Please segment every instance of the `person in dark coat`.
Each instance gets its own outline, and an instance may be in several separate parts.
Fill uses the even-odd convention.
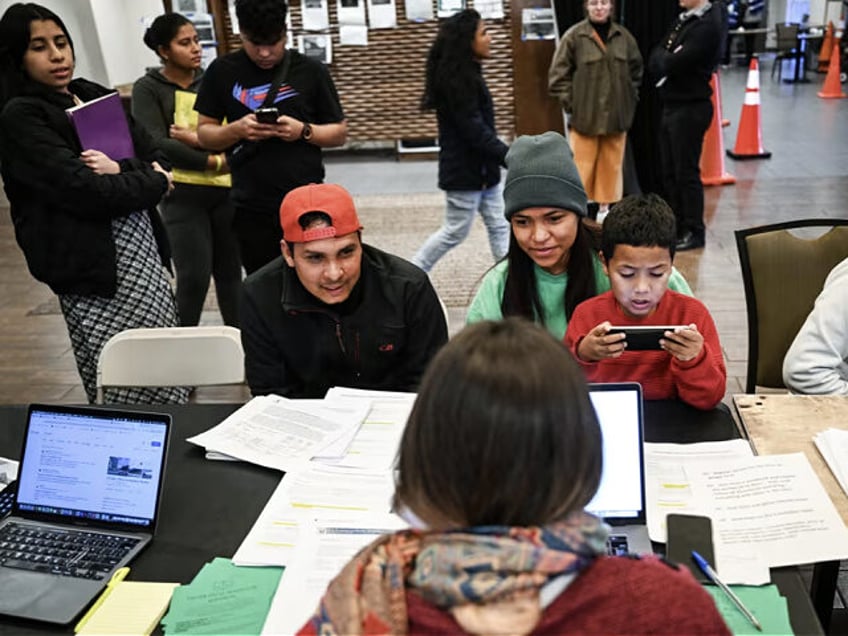
[[[0,164],[17,240],[33,276],[49,286],[58,296],[88,400],[95,401],[97,362],[101,349],[111,336],[129,328],[176,326],[177,318],[173,294],[162,266],[170,262],[167,238],[155,206],[173,186],[168,164],[147,133],[130,118],[128,122],[135,157],[113,159],[96,148],[83,148],[65,110],[108,95],[111,90],[83,79],[73,79],[75,59],[72,40],[60,17],[48,9],[33,3],[17,3],[9,7],[0,19]],[[189,391],[181,388],[107,390],[106,402],[186,402]]]
[[[482,74],[481,62],[491,56],[491,36],[478,11],[466,8],[443,22],[428,55],[422,107],[436,110],[439,130],[439,187],[446,192],[446,213],[442,227],[428,238],[411,260],[428,273],[445,253],[462,242],[468,235],[476,213],[480,213],[487,230],[490,247],[494,260],[499,261],[506,255],[509,239],[509,225],[503,215],[503,202],[500,169],[504,165],[507,147],[497,136],[492,98]]]

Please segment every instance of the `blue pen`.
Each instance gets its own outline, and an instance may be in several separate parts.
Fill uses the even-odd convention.
[[[723,582],[719,578],[717,574],[705,559],[697,552],[692,551],[692,558],[701,570],[715,585],[719,587],[757,630],[762,631],[762,626],[756,618],[744,605],[735,593]]]

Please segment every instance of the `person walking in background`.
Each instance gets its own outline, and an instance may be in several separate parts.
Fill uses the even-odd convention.
[[[198,325],[209,285],[210,275],[214,275],[217,300],[225,324],[238,327],[238,297],[241,279],[241,267],[236,239],[233,230],[233,207],[229,199],[230,178],[224,153],[210,153],[201,148],[196,133],[197,115],[193,108],[197,90],[202,78],[201,51],[196,30],[190,20],[178,13],[167,13],[156,18],[144,34],[144,43],[160,57],[163,68],[153,69],[134,83],[132,97],[132,114],[148,131],[174,167],[175,189],[160,205],[172,247],[177,280],[176,296],[181,326]]]
[[[667,199],[676,215],[678,236],[677,250],[682,251],[703,247],[705,243],[704,197],[699,164],[705,134],[713,114],[711,98],[710,78],[720,58],[721,31],[709,0],[678,0],[684,10],[664,38],[651,54],[649,68],[663,104],[660,127],[660,146],[662,165],[663,185]]]
[[[198,136],[203,146],[214,151],[225,151],[233,180],[231,194],[235,209],[234,227],[239,244],[242,263],[248,275],[278,257],[282,233],[278,220],[280,202],[290,190],[303,185],[322,182],[325,174],[322,158],[322,148],[341,146],[347,139],[347,126],[335,86],[326,67],[294,50],[286,50],[286,16],[289,8],[284,0],[235,0],[235,9],[243,48],[213,60],[199,89],[195,108],[199,112]],[[259,121],[254,111],[261,108],[271,119]]]
[[[445,253],[462,242],[467,237],[477,211],[481,215],[487,230],[490,248],[496,262],[506,255],[509,238],[509,225],[503,215],[503,203],[500,173],[508,148],[496,135],[493,101],[481,71],[481,62],[491,56],[491,35],[477,10],[466,9],[445,20],[428,54],[422,107],[436,110],[440,143],[438,184],[446,193],[446,211],[443,226],[428,239],[411,260],[428,273]]]
[[[551,95],[559,100],[568,116],[569,136],[577,168],[589,198],[599,203],[598,222],[602,221],[611,204],[621,199],[623,192],[623,162],[627,133],[633,121],[643,72],[643,61],[636,42],[630,32],[612,19],[613,0],[586,0],[584,7],[587,18],[568,29],[560,41],[549,69],[549,88]]]
[[[63,21],[51,10],[33,3],[11,5],[0,19],[0,165],[18,242],[33,276],[57,293],[88,400],[95,402],[97,358],[108,338],[128,328],[176,326],[177,318],[173,295],[162,266],[170,262],[167,238],[155,206],[172,186],[167,161],[148,134],[130,118],[128,122],[136,157],[116,161],[94,148],[83,149],[65,110],[111,93],[106,88],[83,79],[73,79],[75,60],[73,43]],[[186,388],[147,388],[143,389],[113,389],[106,392],[106,402],[185,402],[189,396]]]

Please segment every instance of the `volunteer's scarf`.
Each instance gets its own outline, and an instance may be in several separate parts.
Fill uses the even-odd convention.
[[[410,587],[432,604],[450,613],[466,632],[527,634],[536,626],[542,614],[539,591],[552,577],[578,573],[604,552],[608,529],[599,519],[581,511],[563,521],[540,527],[487,526],[440,533],[404,531],[382,537],[359,552],[331,583],[304,631],[323,635],[406,634],[408,629],[406,591]]]

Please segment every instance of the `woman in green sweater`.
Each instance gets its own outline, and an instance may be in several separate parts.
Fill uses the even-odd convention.
[[[581,301],[611,289],[598,256],[599,226],[587,218],[587,196],[574,163],[572,152],[563,136],[553,131],[541,135],[518,137],[505,157],[508,170],[504,189],[505,213],[512,229],[507,257],[486,274],[468,310],[467,323],[501,319],[508,316],[524,317],[544,325],[555,338],[563,340],[570,315]],[[690,295],[691,289],[676,268],[669,279],[669,288]]]

